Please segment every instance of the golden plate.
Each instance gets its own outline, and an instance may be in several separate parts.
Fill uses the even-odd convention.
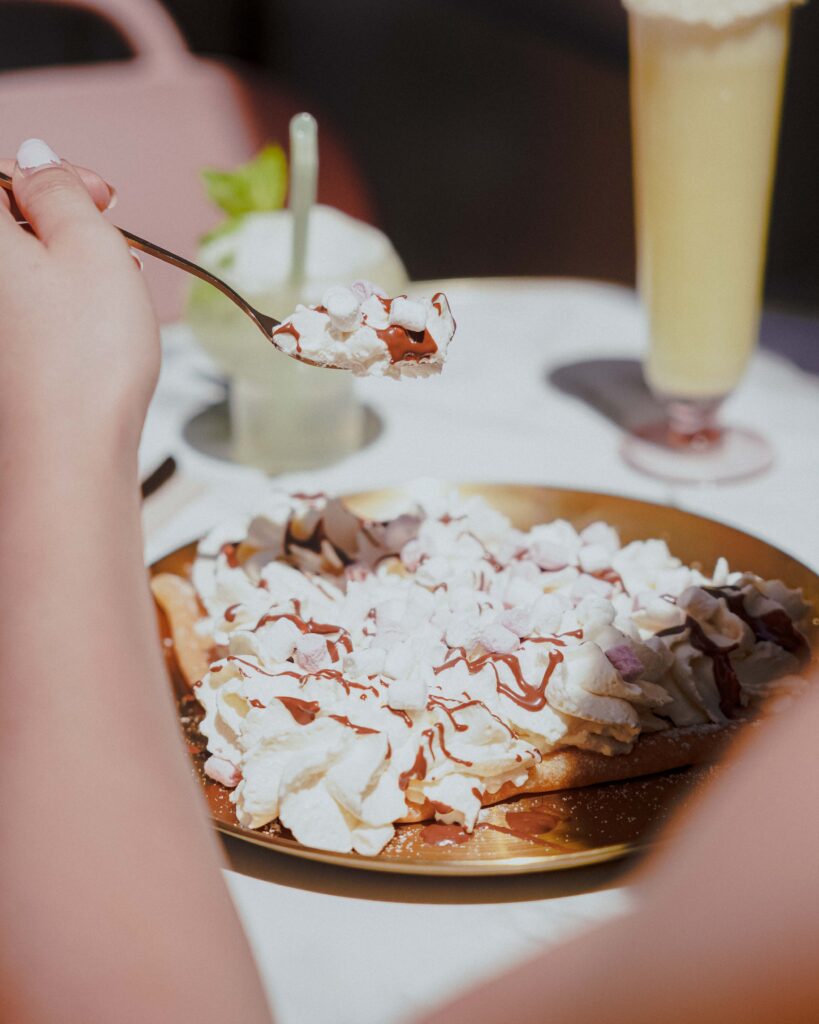
[[[160,627],[192,761],[217,830],[293,856],[349,867],[395,873],[453,876],[499,875],[564,869],[612,860],[645,846],[674,810],[695,796],[704,779],[718,769],[701,767],[555,793],[517,798],[482,811],[483,826],[465,842],[431,846],[424,834],[425,824],[400,825],[392,842],[376,857],[333,853],[302,846],[277,822],[258,830],[244,829],[236,820],[226,789],[205,776],[202,769],[206,754],[196,728],[198,704],[176,668],[166,623],[160,614]],[[677,509],[606,494],[523,485],[441,484],[441,488],[484,497],[522,529],[560,517],[581,528],[598,519],[616,526],[624,543],[651,536],[665,539],[673,553],[687,563],[710,568],[719,556],[725,556],[732,567],[753,571],[766,578],[780,578],[792,587],[801,587],[807,599],[819,610],[819,576],[786,553],[735,528]],[[393,506],[407,495],[401,488],[351,495],[346,502],[359,514],[374,518],[391,515]],[[187,576],[195,555],[195,544],[186,545],[151,566],[151,573],[171,572]],[[538,816],[555,818],[559,823],[548,832],[528,834]],[[814,657],[819,647],[819,618],[814,617],[807,631]],[[508,826],[521,821],[529,823],[525,830]],[[520,811],[530,812],[529,818],[514,817]]]

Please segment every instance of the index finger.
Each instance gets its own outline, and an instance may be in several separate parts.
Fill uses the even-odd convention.
[[[93,171],[82,167],[72,165],[82,181],[98,209],[104,211],[109,208],[115,196],[115,190],[100,175]],[[0,158],[0,172],[12,177],[15,164],[14,158]],[[0,189],[0,203],[8,207],[11,196],[5,189]]]

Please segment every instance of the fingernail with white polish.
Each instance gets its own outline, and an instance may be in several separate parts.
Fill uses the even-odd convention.
[[[139,253],[134,249],[129,247],[130,254],[137,266],[140,271],[144,270],[143,269],[143,262],[141,257]]]
[[[117,204],[118,200],[118,193],[116,189],[112,186],[108,185],[110,197],[104,212],[108,212],[114,209]]]
[[[43,141],[39,139],[33,138],[23,142],[17,153],[17,165],[24,174],[29,174],[49,166],[59,166],[62,162],[59,156]]]

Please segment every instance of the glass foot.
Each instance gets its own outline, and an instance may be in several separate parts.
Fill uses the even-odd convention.
[[[672,429],[668,421],[661,421],[638,429],[624,439],[621,450],[625,461],[640,472],[667,482],[695,484],[734,482],[759,475],[771,466],[774,456],[771,446],[761,435],[741,427],[709,427],[694,433],[681,433]]]

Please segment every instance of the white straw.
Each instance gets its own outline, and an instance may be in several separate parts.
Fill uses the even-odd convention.
[[[295,286],[300,286],[305,276],[308,242],[308,229],[310,213],[316,199],[318,164],[317,121],[308,113],[299,113],[290,120],[290,181],[289,204],[293,227],[292,242],[291,283]]]

